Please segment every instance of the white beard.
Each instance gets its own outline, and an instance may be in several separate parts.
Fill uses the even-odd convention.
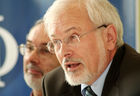
[[[29,74],[25,73],[24,72],[24,77],[25,81],[30,88],[34,90],[42,90],[41,81],[42,83],[42,78],[36,78]]]
[[[85,69],[85,70],[81,72],[77,72],[73,73],[74,72],[68,72],[64,71],[65,73],[66,80],[70,85],[75,86],[86,83],[87,82],[92,79],[93,75],[92,77],[93,74],[89,74],[91,73],[89,71]],[[76,77],[75,75],[76,73]],[[81,70],[80,69],[80,71],[81,71]],[[80,74],[80,75],[79,76],[79,74]]]

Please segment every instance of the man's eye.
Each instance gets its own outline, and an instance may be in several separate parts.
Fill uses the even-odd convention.
[[[69,38],[70,43],[71,42],[74,42],[78,40],[79,36],[76,34],[72,34]]]
[[[34,50],[34,47],[30,45],[27,45],[26,47],[28,51],[30,51]]]
[[[78,35],[77,34],[73,34],[69,37],[72,39],[77,39],[78,37]]]
[[[50,53],[48,49],[44,48],[41,48],[40,51],[40,53],[45,54],[46,53]]]

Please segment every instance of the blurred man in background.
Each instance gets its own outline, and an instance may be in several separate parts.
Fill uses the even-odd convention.
[[[42,96],[42,86],[41,88],[42,77],[47,73],[58,66],[59,66],[59,62],[57,60],[56,56],[50,53],[46,47],[45,46],[49,40],[49,39],[45,31],[44,30],[44,24],[42,19],[40,20],[38,20],[35,24],[30,30],[28,35],[27,36],[26,44],[21,44],[20,46],[20,50],[21,54],[25,57],[23,58],[24,64],[24,78],[27,84],[32,90],[31,95],[29,96]]]

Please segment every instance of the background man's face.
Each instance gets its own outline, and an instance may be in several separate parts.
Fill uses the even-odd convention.
[[[25,80],[29,86],[33,89],[40,89],[41,87],[41,82],[42,78],[45,74],[46,73],[50,71],[59,65],[58,61],[57,60],[56,56],[50,53],[44,49],[38,50],[39,49],[35,49],[40,46],[42,46],[39,48],[43,47],[41,48],[45,47],[45,45],[49,40],[49,39],[45,32],[44,31],[44,25],[42,24],[38,24],[40,25],[37,25],[30,31],[28,35],[26,44],[30,46],[31,44],[31,46],[35,46],[36,48],[33,50],[29,50],[25,53],[24,58],[24,76]]]

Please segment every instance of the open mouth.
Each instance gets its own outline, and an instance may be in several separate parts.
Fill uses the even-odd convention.
[[[82,63],[65,63],[66,69],[69,71],[74,71],[78,69],[81,64]]]

